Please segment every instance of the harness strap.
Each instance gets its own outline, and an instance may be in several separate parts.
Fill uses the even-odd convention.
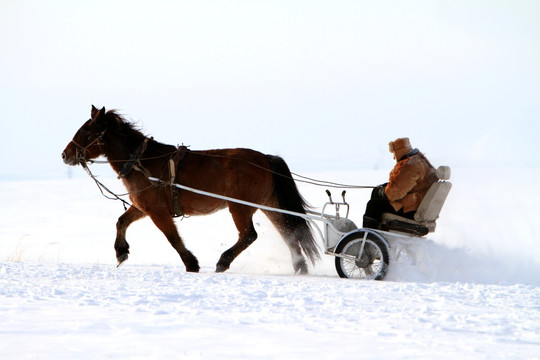
[[[133,170],[134,169],[143,173],[145,176],[147,178],[153,175],[141,164],[141,163],[139,159],[138,158],[136,162],[133,166]]]
[[[132,169],[136,166],[136,169],[142,171],[147,175],[145,170],[140,163],[140,157],[146,149],[149,138],[145,138],[143,142],[139,145],[135,151],[130,157],[128,161],[124,164],[120,172],[119,171],[118,179],[122,178],[128,175]]]
[[[176,172],[175,167],[176,167],[174,159],[170,158],[172,159],[169,159],[170,178],[170,182],[172,185],[175,181],[176,176]]]
[[[176,178],[176,174],[181,168],[187,157],[187,154],[189,150],[187,147],[182,145],[183,146],[179,146],[173,157],[169,158],[170,182],[171,191],[173,210],[173,216],[177,217],[185,215],[181,206],[180,198],[180,194],[179,190],[174,184]]]
[[[180,146],[179,146],[174,156],[174,165],[177,170],[181,168],[185,161],[187,157],[187,155],[190,150],[186,146],[182,145]]]

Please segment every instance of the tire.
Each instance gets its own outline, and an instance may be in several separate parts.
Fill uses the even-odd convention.
[[[385,243],[380,239],[374,235],[368,233],[365,243],[361,258],[356,260],[344,257],[336,256],[335,260],[335,264],[337,272],[341,278],[372,280],[381,280],[385,278],[389,263],[388,249]],[[349,235],[340,242],[337,247],[336,253],[342,255],[348,255],[356,258],[360,252],[363,240],[364,232],[360,231]]]

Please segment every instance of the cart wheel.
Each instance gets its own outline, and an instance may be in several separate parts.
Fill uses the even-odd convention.
[[[335,259],[336,270],[340,277],[354,279],[381,280],[385,277],[389,262],[388,250],[386,244],[374,235],[368,233],[362,254],[359,258],[358,256],[362,248],[364,232],[356,232],[348,236],[340,242],[336,250],[336,254],[345,255],[345,257],[337,256]]]

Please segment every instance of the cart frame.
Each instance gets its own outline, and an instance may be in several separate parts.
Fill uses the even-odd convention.
[[[202,195],[261,209],[300,217],[309,222],[318,233],[323,242],[325,248],[324,254],[358,263],[364,254],[365,245],[369,238],[373,237],[385,246],[383,251],[387,253],[390,248],[390,243],[386,237],[411,237],[404,235],[378,230],[363,228],[359,228],[348,218],[350,206],[345,199],[345,190],[342,194],[343,201],[334,203],[328,190],[329,201],[324,204],[321,212],[308,210],[305,214],[287,210],[266,206],[198,189],[175,183],[174,186],[180,189]],[[342,241],[353,235],[357,235],[362,233],[362,241],[360,250],[356,256],[340,253],[336,251],[339,247]],[[381,281],[384,276],[389,262],[387,257],[384,272],[382,276],[374,278]],[[331,214],[326,211],[329,206],[334,206],[335,213]],[[340,216],[340,211],[343,206],[347,209],[344,217]],[[153,182],[162,182],[159,178],[152,177],[147,178]],[[316,222],[316,221],[323,222],[323,232]]]
[[[301,217],[310,223],[313,229],[317,231],[324,244],[324,253],[335,257],[336,269],[340,277],[350,278],[382,280],[385,276],[390,263],[390,251],[392,242],[408,241],[422,238],[407,232],[412,226],[420,226],[432,233],[435,229],[435,224],[452,184],[447,181],[450,177],[450,168],[446,166],[440,166],[437,170],[437,176],[439,180],[430,187],[418,209],[413,220],[389,214],[383,214],[383,224],[389,231],[367,228],[359,228],[348,218],[350,207],[345,198],[345,191],[341,192],[342,201],[334,202],[330,193],[326,191],[330,200],[323,205],[321,212],[308,210],[302,213],[271,207],[197,189],[176,183],[170,184],[180,189],[198,194],[265,210]],[[393,246],[393,259],[399,258],[399,246]],[[147,178],[153,182],[164,183],[160,179],[153,177]],[[345,216],[341,216],[340,212],[341,208],[346,208]],[[316,222],[323,222],[323,232]],[[331,206],[335,211],[331,214],[327,210]]]

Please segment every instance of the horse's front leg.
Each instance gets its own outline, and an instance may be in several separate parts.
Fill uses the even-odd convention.
[[[116,253],[117,262],[117,266],[120,266],[124,261],[128,259],[129,249],[129,245],[127,242],[125,237],[127,228],[134,222],[144,217],[146,215],[136,208],[132,206],[122,215],[119,218],[116,225],[117,231],[116,239],[114,246]]]

